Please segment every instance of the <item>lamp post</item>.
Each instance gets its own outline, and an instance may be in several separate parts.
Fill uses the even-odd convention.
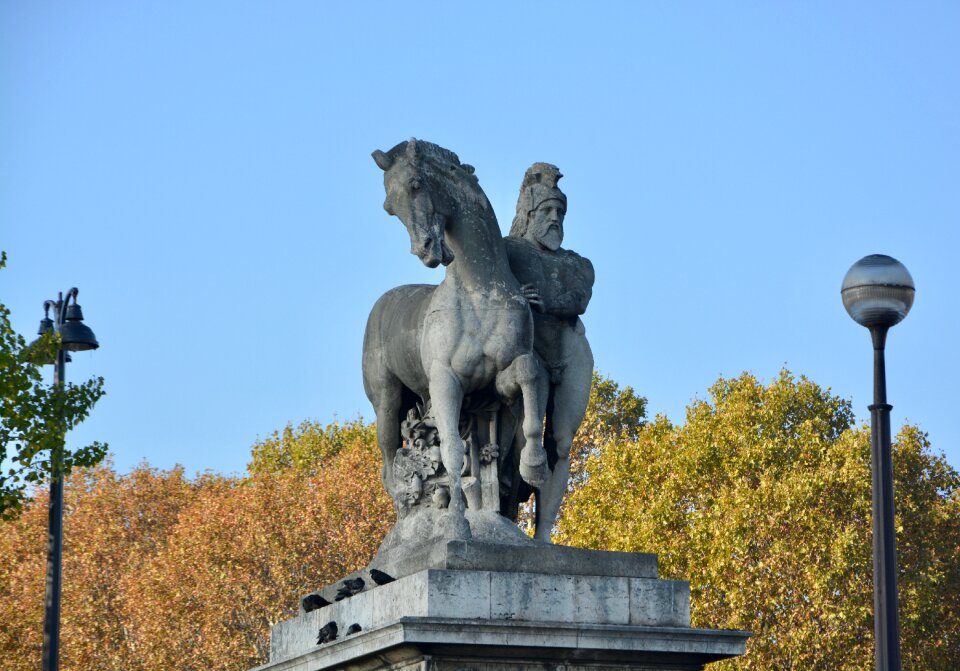
[[[869,407],[871,414],[871,444],[873,524],[875,650],[875,667],[877,671],[900,671],[901,667],[893,487],[890,416],[891,405],[887,404],[884,350],[888,330],[905,318],[913,303],[915,291],[913,280],[906,268],[890,256],[875,254],[862,258],[851,267],[843,280],[841,294],[844,306],[853,319],[870,330],[874,352],[874,402]]]
[[[42,671],[57,671],[59,667],[60,616],[62,561],[63,475],[62,469],[63,440],[58,440],[52,452],[48,531],[46,581],[44,611],[44,633],[42,653]],[[52,331],[59,333],[60,343],[55,361],[54,386],[59,389],[64,385],[65,365],[69,358],[67,352],[97,349],[99,345],[91,329],[82,322],[82,311],[76,300],[78,293],[77,287],[68,291],[65,300],[61,292],[56,301],[44,301],[44,317],[41,321],[38,332],[41,336]],[[54,319],[50,319],[51,307],[54,311]]]

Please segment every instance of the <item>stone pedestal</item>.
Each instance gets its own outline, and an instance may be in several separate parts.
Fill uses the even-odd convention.
[[[525,565],[517,567],[518,557],[505,548],[498,554],[482,545],[467,553],[462,541],[442,544],[428,554],[439,568],[427,568],[380,586],[372,584],[358,594],[276,625],[272,631],[270,662],[255,671],[319,671],[323,669],[390,670],[413,669],[500,671],[640,669],[700,669],[707,663],[743,653],[747,632],[691,629],[689,583],[657,579],[654,555],[597,552],[552,546],[539,547],[541,555],[519,553]],[[336,624],[336,638],[318,645],[318,632],[332,622]]]

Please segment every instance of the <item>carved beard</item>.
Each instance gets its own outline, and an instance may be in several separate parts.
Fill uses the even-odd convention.
[[[559,249],[562,242],[562,232],[558,226],[549,226],[541,235],[538,230],[537,240],[542,247],[551,251],[556,251]]]

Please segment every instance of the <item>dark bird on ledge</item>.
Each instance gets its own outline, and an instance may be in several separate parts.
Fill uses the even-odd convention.
[[[346,632],[346,635],[352,635],[357,633],[361,631],[362,627],[358,623],[354,623],[349,626]]]
[[[358,577],[359,578],[343,580],[336,594],[335,601],[339,601],[353,596],[363,590],[365,584],[363,579]]]
[[[331,604],[331,603],[319,594],[317,593],[312,593],[302,598],[301,605],[305,613],[308,613]]]
[[[377,569],[370,569],[369,574],[373,581],[378,585],[383,585],[394,581],[395,578],[384,572]]]
[[[335,621],[331,621],[320,629],[317,641],[317,645],[321,645],[332,641],[337,638],[338,627]]]

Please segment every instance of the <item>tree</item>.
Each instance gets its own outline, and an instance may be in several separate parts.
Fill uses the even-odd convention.
[[[179,468],[164,472],[142,466],[121,477],[107,463],[91,468],[77,469],[65,481],[65,512],[61,647],[61,666],[66,670],[138,671],[143,669],[131,626],[141,606],[127,596],[125,584],[133,576],[143,576],[144,568],[162,547],[179,521],[180,512],[190,507],[201,491],[211,488],[220,479],[209,476],[190,482]],[[41,656],[46,535],[47,492],[41,490],[17,519],[0,523],[0,614],[0,657],[5,671],[32,671],[38,667]]]
[[[393,507],[379,483],[380,460],[375,441],[358,438],[345,442],[310,475],[291,467],[246,478],[205,475],[188,481],[179,467],[165,472],[142,466],[127,475],[117,475],[108,464],[75,471],[65,482],[65,507],[62,657],[63,670],[161,671],[166,669],[244,671],[267,660],[270,625],[296,615],[300,597],[368,564],[393,521]],[[0,654],[4,671],[27,671],[38,667],[41,643],[46,492],[39,492],[18,519],[0,523]],[[306,442],[322,440],[307,428],[299,435]],[[311,424],[319,435],[333,428]]]
[[[274,433],[253,445],[248,477],[203,476],[189,481],[180,468],[164,472],[142,466],[125,475],[117,475],[109,464],[75,471],[66,481],[62,650],[63,668],[150,671],[173,668],[242,671],[266,660],[271,624],[295,616],[301,596],[368,564],[394,520],[394,507],[380,484],[381,461],[374,426],[360,420],[324,425],[310,420]],[[41,642],[46,493],[41,491],[19,519],[5,523],[0,541],[0,655],[14,671],[36,668]],[[598,375],[587,421],[577,439],[580,452],[618,436],[634,437],[642,420],[643,399]]]
[[[600,549],[657,552],[663,577],[691,580],[693,626],[745,629],[754,632],[744,657],[718,664],[717,669],[869,669],[873,655],[870,444],[868,428],[855,428],[850,404],[806,379],[784,371],[767,387],[748,374],[718,381],[710,390],[710,399],[690,405],[684,425],[674,426],[662,415],[642,429],[635,440],[609,444],[588,460],[585,479],[576,489],[559,524],[558,542]],[[902,637],[905,667],[928,670],[952,669],[960,655],[960,477],[941,456],[933,455],[926,435],[909,425],[898,433],[894,451]]]
[[[809,381],[784,372],[767,387],[748,375],[715,383],[708,399],[691,405],[684,425],[674,426],[662,417],[643,425],[643,400],[605,378],[597,381],[581,449],[591,452],[559,525],[556,541],[592,548],[659,552],[662,576],[692,581],[694,626],[740,628],[754,632],[746,657],[717,664],[726,669],[868,669],[872,658],[871,519],[868,430],[854,426],[849,404]],[[372,426],[357,422],[292,426],[254,445],[249,477],[203,476],[187,480],[180,469],[163,472],[144,466],[118,476],[108,464],[74,471],[66,482],[63,617],[63,668],[150,671],[168,669],[242,671],[266,660],[269,625],[295,615],[299,597],[368,563],[394,519],[393,507],[379,483],[380,460]],[[903,427],[894,448],[904,660],[908,669],[951,669],[960,652],[960,476],[932,451],[927,437],[914,427]],[[17,519],[0,525],[0,658],[11,671],[34,669],[40,656],[46,502],[42,490]]]
[[[66,433],[84,419],[98,399],[104,394],[102,377],[91,379],[79,385],[68,383],[61,387],[45,386],[40,365],[53,360],[59,347],[57,336],[51,333],[28,347],[23,337],[12,330],[7,307],[0,302],[0,421],[0,519],[11,519],[20,513],[29,489],[48,479],[52,471],[52,455],[55,449],[63,446]],[[66,474],[75,466],[90,466],[102,460],[107,452],[107,446],[98,442],[75,450],[62,449],[61,468]],[[6,254],[0,251],[0,270],[5,266]]]
[[[289,423],[281,432],[275,431],[265,439],[257,441],[252,448],[252,459],[247,471],[254,475],[281,472],[291,469],[303,474],[316,474],[325,463],[338,454],[347,446],[359,442],[376,447],[376,427],[371,424],[365,424],[361,417],[350,422],[342,423],[335,421],[325,426],[315,421],[307,420],[295,428]]]
[[[636,394],[631,386],[622,387],[612,379],[594,370],[592,380],[590,397],[584,419],[573,441],[571,452],[571,468],[570,473],[571,489],[586,478],[585,468],[588,458],[598,453],[603,446],[609,443],[635,440],[646,423],[646,411],[647,399]]]
[[[394,520],[393,507],[379,482],[379,448],[362,440],[348,444],[314,475],[306,476],[292,468],[278,473],[264,473],[203,492],[192,507],[180,513],[180,521],[166,543],[138,575],[127,575],[124,589],[132,617],[131,629],[145,670],[182,669],[186,671],[241,671],[265,662],[269,649],[269,628],[273,623],[296,616],[300,597],[368,564]]]

